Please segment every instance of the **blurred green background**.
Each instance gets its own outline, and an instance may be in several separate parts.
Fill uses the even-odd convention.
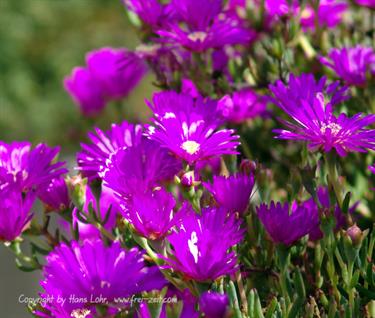
[[[120,120],[117,105],[109,104],[103,114],[93,122],[83,118],[62,86],[63,77],[71,73],[73,66],[84,65],[85,52],[105,46],[136,48],[138,42],[135,30],[129,25],[125,10],[120,0],[0,0],[0,139],[9,142],[13,140],[30,140],[35,144],[39,142],[46,142],[50,145],[62,145],[63,158],[71,157],[78,148],[80,141],[85,139],[86,132],[94,124],[106,129],[111,122]],[[18,271],[15,267],[13,257],[9,251],[0,245],[0,317],[15,318],[28,317],[25,307],[17,301],[21,294],[35,297],[40,289],[38,285],[39,274],[29,274]],[[128,120],[146,119],[148,115],[143,100],[150,97],[152,89],[150,78],[145,78],[141,84],[121,105],[122,116]]]

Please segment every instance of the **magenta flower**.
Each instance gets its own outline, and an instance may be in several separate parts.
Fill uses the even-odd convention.
[[[252,175],[238,174],[227,177],[223,176],[213,176],[213,184],[207,183],[203,183],[204,187],[208,189],[211,192],[219,206],[224,208],[232,212],[237,212],[241,214],[245,212],[249,203],[250,197],[253,189],[254,183],[254,176]]]
[[[47,257],[47,263],[43,269],[44,279],[41,284],[45,291],[42,297],[54,296],[55,301],[45,305],[54,317],[65,317],[63,313],[71,314],[80,310],[87,309],[88,313],[94,312],[95,304],[91,304],[93,299],[99,298],[111,305],[117,297],[128,297],[141,292],[162,288],[167,283],[156,266],[146,267],[143,258],[143,253],[136,248],[129,250],[123,249],[119,242],[114,242],[109,246],[105,246],[101,240],[86,240],[81,243],[73,241],[68,245],[63,243],[56,247]],[[64,304],[57,302],[57,296],[68,300]],[[82,299],[78,302],[69,301],[72,296],[76,299]],[[56,313],[61,315],[54,315]]]
[[[176,203],[172,195],[162,188],[144,193],[135,194],[132,198],[131,203],[123,205],[123,215],[134,227],[137,232],[143,236],[151,240],[155,240],[160,239],[167,235],[171,228],[180,224],[183,218],[189,212],[187,208],[182,208],[179,212],[175,213],[174,210]]]
[[[173,255],[165,259],[169,267],[180,272],[187,278],[202,281],[214,280],[223,275],[231,274],[237,269],[235,252],[227,252],[231,247],[242,240],[244,232],[241,228],[241,221],[235,219],[234,214],[227,215],[226,209],[206,208],[202,210],[202,214],[198,215],[193,212],[185,217],[179,229],[168,236],[167,239],[173,247]]]
[[[355,0],[355,1],[358,5],[363,6],[370,8],[375,8],[375,0]]]
[[[111,154],[122,148],[130,147],[140,142],[142,131],[142,125],[134,125],[125,121],[120,124],[112,124],[111,129],[105,132],[95,127],[95,133],[89,133],[88,136],[92,143],[93,144],[87,144],[81,143],[82,151],[77,154],[78,169],[90,180],[99,178],[99,174],[105,170],[106,166],[106,162],[109,158]]]
[[[275,203],[272,201],[270,205],[262,204],[257,208],[257,214],[267,232],[275,243],[282,243],[286,245],[291,245],[309,233],[319,225],[319,215],[316,207],[313,209],[303,204],[299,205],[294,201],[290,207],[287,202],[283,205],[279,202]]]
[[[72,75],[68,76],[64,79],[64,87],[74,100],[79,106],[83,114],[87,116],[96,116],[105,106],[107,101],[120,99],[126,97],[130,92],[139,82],[146,72],[146,67],[142,59],[138,57],[135,53],[122,49],[103,48],[90,52],[86,56],[87,68],[79,67],[74,68]]]
[[[342,21],[343,15],[348,9],[348,5],[345,1],[335,0],[320,0],[318,10],[318,20],[319,26],[325,26],[323,27],[333,28],[338,25]],[[308,3],[301,13],[301,26],[305,29],[314,29],[316,25],[316,13],[313,7],[312,8]],[[298,5],[297,5],[296,14],[300,9]]]
[[[371,166],[369,166],[370,171],[374,174],[375,174],[375,164]]]
[[[218,103],[218,111],[221,112],[222,117],[226,119],[227,121],[238,124],[243,122],[249,119],[252,119],[265,113],[267,102],[266,98],[262,96],[256,94],[251,88],[246,88],[239,91],[235,92],[230,96],[228,95],[224,96]]]
[[[64,78],[64,88],[70,95],[74,101],[79,107],[80,111],[86,116],[94,116],[101,112],[106,106],[106,101],[103,93],[99,84],[96,80],[91,72],[83,67],[75,67],[70,75]]]
[[[156,114],[153,120],[155,126],[149,126],[146,134],[149,138],[158,142],[177,156],[191,164],[197,161],[226,154],[236,154],[236,148],[239,144],[237,135],[234,135],[234,130],[223,129],[218,131],[219,121],[211,115],[211,119],[207,117],[209,107],[206,107],[204,103],[200,101],[195,103],[191,96],[182,94],[180,96],[175,94],[163,95],[164,104],[159,104],[160,99],[154,99],[154,104],[152,108]],[[181,103],[182,100],[187,100],[186,104]]]
[[[129,198],[134,194],[147,192],[165,181],[170,181],[181,170],[182,166],[181,162],[172,156],[156,142],[143,138],[139,144],[132,147],[118,149],[118,151],[111,155],[107,163],[107,168],[103,173],[103,180],[105,185],[113,190],[120,195],[122,199]]]
[[[309,93],[305,98],[300,98],[306,95],[304,91],[296,92],[299,87],[295,84],[300,82],[304,76],[297,78],[291,76],[288,89],[280,80],[274,85],[270,85],[270,89],[276,97],[275,101],[276,105],[289,115],[296,122],[283,121],[289,130],[278,129],[274,131],[278,134],[277,138],[306,141],[310,151],[320,150],[330,152],[333,148],[340,156],[344,156],[349,152],[366,152],[368,149],[375,150],[375,130],[370,129],[366,130],[365,127],[375,122],[375,115],[367,115],[357,114],[352,117],[348,117],[345,113],[341,113],[337,118],[333,113],[333,105],[343,97],[333,96],[331,100],[326,103],[322,92],[315,93],[312,89],[308,90],[308,83],[306,83],[305,91]]]
[[[329,67],[343,80],[349,85],[361,86],[366,84],[366,75],[375,76],[375,53],[373,49],[369,47],[363,47],[358,45],[358,46],[352,48],[332,49],[327,57],[322,57],[319,59],[321,63]]]
[[[11,241],[18,237],[27,227],[32,218],[31,209],[36,197],[35,193],[32,191],[27,192],[26,194],[22,194],[17,185],[13,183],[14,184],[0,185],[0,241]]]
[[[204,313],[204,317],[209,318],[225,318],[227,313],[227,308],[229,305],[229,300],[227,295],[209,291],[207,292],[203,292],[199,300],[199,307],[201,312]]]
[[[70,200],[67,186],[63,177],[53,179],[50,183],[45,184],[41,186],[37,193],[39,199],[45,204],[47,211],[54,211],[63,210],[67,208],[70,204]]]
[[[256,33],[252,30],[245,27],[243,22],[239,19],[223,14],[223,0],[209,0],[202,2],[195,0],[182,0],[180,1],[172,1],[172,8],[176,13],[178,19],[182,20],[183,24],[175,22],[171,24],[167,27],[156,32],[163,38],[159,41],[184,47],[192,51],[200,52],[212,48],[221,48],[227,45],[243,44],[248,45],[255,39]]]
[[[99,84],[104,95],[108,99],[120,99],[126,97],[135,87],[146,73],[146,66],[142,60],[136,54],[125,49],[115,49],[107,47],[87,53],[86,57],[86,62],[89,70]]]
[[[154,28],[160,27],[166,23],[166,21],[170,21],[173,17],[169,5],[165,5],[161,4],[158,0],[122,0],[127,9],[137,14],[140,19],[146,24]]]
[[[27,142],[13,142],[9,144],[0,141],[0,185],[8,180],[14,181],[18,183],[21,191],[27,191],[33,189],[37,189],[43,184],[51,182],[54,179],[67,172],[68,170],[64,168],[65,162],[53,162],[56,158],[59,152],[60,148],[58,147],[51,148],[44,144],[38,144],[35,148],[31,149],[31,143]]]

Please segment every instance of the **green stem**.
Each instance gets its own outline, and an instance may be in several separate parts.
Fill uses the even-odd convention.
[[[343,199],[340,182],[339,183],[339,178],[337,173],[335,156],[329,153],[325,156],[327,166],[328,174],[328,180],[332,187],[333,187],[339,207],[342,208]]]

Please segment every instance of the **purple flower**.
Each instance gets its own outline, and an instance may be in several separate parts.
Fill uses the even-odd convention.
[[[182,209],[176,214],[173,210],[176,204],[176,203],[172,195],[161,188],[145,193],[135,194],[129,204],[124,204],[123,209],[123,216],[134,226],[135,230],[143,236],[151,240],[155,240],[163,238],[173,226],[180,224],[182,219],[186,213],[186,209]]]
[[[70,205],[70,200],[67,186],[63,177],[53,179],[50,183],[45,184],[41,186],[37,193],[39,198],[46,206],[47,210],[52,211],[56,210],[56,211],[65,209]]]
[[[348,87],[340,87],[338,82],[331,83],[330,85],[326,85],[326,77],[322,77],[317,82],[312,74],[302,74],[299,76],[295,76],[294,74],[290,74],[288,85],[286,85],[280,80],[276,81],[274,85],[270,85],[270,89],[276,98],[272,100],[276,105],[283,109],[285,108],[298,110],[301,106],[303,101],[311,105],[313,104],[318,93],[322,93],[330,98],[330,104],[334,106],[348,99],[347,91]]]
[[[332,49],[329,54],[328,58],[322,57],[319,59],[321,63],[327,66],[336,72],[337,76],[344,80],[349,85],[361,86],[366,84],[366,76],[369,72],[373,77],[375,74],[375,53],[373,49],[369,47],[363,47],[358,45],[358,46],[352,48]]]
[[[226,317],[227,309],[229,304],[229,300],[227,295],[209,291],[204,293],[200,296],[199,303],[200,311],[204,313],[204,317],[209,318],[222,318]]]
[[[289,5],[287,0],[265,0],[265,8],[267,12],[271,17],[278,16],[280,17],[285,15],[289,13],[290,11]]]
[[[375,8],[375,0],[355,0],[355,1],[358,5],[363,6],[370,8]]]
[[[54,296],[55,302],[46,304],[46,308],[50,310],[54,317],[66,317],[62,315],[53,315],[55,313],[66,313],[70,314],[80,309],[86,309],[90,313],[96,307],[91,304],[93,298],[101,297],[110,304],[118,297],[128,297],[141,292],[162,288],[167,283],[156,266],[146,267],[143,260],[143,253],[136,248],[129,250],[123,249],[119,242],[114,242],[109,246],[105,246],[103,242],[99,240],[92,241],[86,240],[81,243],[73,241],[68,245],[63,243],[56,247],[46,258],[47,262],[43,270],[44,278],[41,284],[45,291],[42,297]],[[62,297],[67,300],[63,305],[57,302],[57,297]],[[73,295],[77,299],[82,299],[78,304],[68,299]]]
[[[128,95],[131,90],[136,86],[145,74],[147,69],[142,59],[139,58],[136,54],[125,49],[116,49],[107,47],[87,53],[86,62],[89,70],[99,84],[104,95],[108,99],[120,99]]]
[[[207,183],[203,183],[204,187],[208,189],[212,194],[220,207],[223,207],[229,211],[233,212],[237,212],[241,214],[245,212],[247,208],[252,190],[254,185],[254,175],[238,174],[227,177],[223,176],[213,176],[213,184]]]
[[[86,116],[94,116],[101,112],[106,106],[106,101],[100,86],[90,71],[83,67],[75,67],[70,75],[64,78],[64,88],[70,95],[74,101],[79,107],[81,112]]]
[[[319,201],[321,205],[325,210],[324,212],[328,212],[331,207],[328,188],[323,187],[319,187],[317,190],[317,194]],[[346,220],[345,216],[337,204],[334,208],[334,215],[336,224],[335,231],[337,231],[346,225]],[[320,222],[315,228],[310,231],[309,235],[309,239],[314,241],[322,238],[323,234],[320,228]],[[308,209],[313,210],[317,210],[316,204],[312,198],[304,203]],[[354,204],[349,210],[349,212],[353,212],[358,204]]]
[[[111,154],[122,148],[130,147],[140,142],[142,131],[142,126],[138,125],[134,125],[125,121],[120,124],[112,124],[111,129],[105,132],[95,127],[95,133],[89,133],[88,136],[92,143],[93,144],[87,144],[81,143],[82,151],[77,154],[78,169],[90,180],[98,178],[100,173],[104,171],[106,167],[106,162],[109,158]]]
[[[310,233],[319,223],[319,215],[316,207],[312,209],[303,204],[299,205],[295,202],[292,203],[291,208],[287,202],[283,205],[279,202],[275,203],[272,201],[269,207],[265,204],[261,204],[257,209],[258,216],[267,232],[275,243],[282,243],[286,245],[291,245],[304,236]]]
[[[318,21],[319,25],[324,27],[333,28],[340,23],[341,23],[343,14],[347,11],[348,5],[345,1],[331,0],[320,0],[318,10]],[[313,7],[307,4],[301,13],[301,26],[305,29],[314,29],[316,25],[316,14]],[[300,9],[297,4],[296,14]]]
[[[87,116],[96,116],[105,106],[107,101],[120,99],[128,95],[131,90],[137,85],[146,72],[146,67],[142,59],[135,54],[124,49],[103,48],[90,52],[86,56],[87,68],[79,67],[74,68],[72,74],[64,79],[64,87],[74,100],[79,106],[83,114]]]
[[[43,184],[48,183],[54,179],[67,172],[68,171],[64,168],[65,162],[60,162],[52,163],[59,153],[60,147],[49,148],[46,144],[39,144],[33,149],[31,149],[31,143],[27,142],[13,142],[9,144],[0,141],[0,185],[10,180],[17,182],[20,186],[20,190],[25,191],[32,189],[36,189]]]
[[[36,197],[34,192],[30,191],[25,194],[22,194],[17,185],[14,183],[0,186],[0,241],[11,241],[18,237],[27,227],[32,217],[31,209]]]
[[[265,97],[257,95],[251,88],[246,88],[239,91],[233,93],[232,96],[226,95],[219,101],[218,105],[218,109],[221,113],[221,114],[227,121],[238,124],[243,122],[248,119],[252,119],[263,114],[266,109],[267,101]]]
[[[311,89],[309,90],[307,82],[304,90],[297,92],[304,76],[297,78],[291,77],[289,84],[289,88],[285,87],[279,80],[275,85],[271,85],[270,89],[276,97],[275,103],[292,118],[296,122],[283,121],[289,130],[274,130],[278,135],[276,138],[307,141],[309,150],[323,150],[327,153],[333,149],[341,156],[345,156],[349,152],[366,152],[366,149],[375,149],[375,130],[366,130],[365,127],[375,122],[375,115],[367,115],[357,114],[352,117],[348,117],[345,113],[341,113],[337,118],[333,113],[333,105],[343,97],[333,96],[332,100],[326,103],[322,92],[315,92]]]
[[[166,21],[170,21],[173,17],[171,13],[170,6],[168,5],[164,5],[160,3],[156,0],[122,0],[127,9],[133,12],[138,15],[141,20],[146,24],[154,28],[160,27],[160,26],[164,25]]]
[[[179,0],[177,1],[172,1],[172,7],[175,11],[178,19],[182,20],[183,24],[175,22],[163,29],[156,32],[163,38],[159,41],[179,45],[193,51],[200,52],[212,48],[221,48],[227,45],[243,44],[248,45],[255,38],[256,34],[253,30],[246,28],[241,20],[232,16],[223,14],[223,0],[208,0],[203,2],[196,0]]]
[[[236,148],[239,144],[237,135],[234,135],[234,130],[223,129],[217,130],[219,123],[213,114],[210,114],[211,118],[208,117],[208,108],[205,103],[200,100],[195,102],[191,96],[182,94],[179,95],[170,93],[170,95],[163,95],[163,103],[158,104],[162,99],[154,99],[154,104],[152,108],[156,114],[153,120],[155,126],[149,126],[146,135],[151,139],[156,141],[179,157],[191,164],[197,161],[226,154],[236,154]],[[181,102],[186,100],[186,104]]]
[[[179,229],[172,233],[167,238],[173,248],[173,255],[165,259],[169,267],[182,273],[186,278],[201,281],[214,280],[220,276],[233,273],[237,269],[236,258],[234,251],[228,252],[231,247],[242,240],[244,232],[241,228],[241,221],[236,219],[233,213],[228,215],[225,209],[206,208],[202,210],[202,214],[198,215],[193,212],[185,217]]]
[[[131,197],[133,194],[146,192],[161,184],[162,182],[172,180],[175,175],[180,171],[182,166],[180,161],[173,157],[156,142],[143,138],[139,144],[132,147],[122,148],[111,155],[107,163],[107,168],[103,173],[103,180],[105,185],[113,190],[120,195],[122,199]]]

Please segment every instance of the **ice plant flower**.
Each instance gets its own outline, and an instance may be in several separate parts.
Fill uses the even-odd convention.
[[[142,133],[142,125],[134,125],[125,121],[120,124],[112,124],[111,128],[108,131],[104,132],[98,128],[95,128],[95,133],[91,132],[88,133],[88,137],[92,143],[90,144],[81,143],[82,150],[77,155],[78,169],[90,180],[99,178],[99,174],[105,170],[106,166],[106,162],[109,158],[111,154],[122,148],[130,147],[136,144],[140,141]]]
[[[345,113],[341,113],[337,118],[333,113],[333,106],[338,102],[345,99],[344,95],[339,91],[335,93],[330,101],[326,102],[322,92],[317,91],[308,81],[302,89],[303,78],[308,78],[308,75],[303,75],[298,78],[291,76],[288,88],[281,81],[277,81],[275,85],[271,85],[270,88],[276,98],[274,100],[275,104],[291,117],[296,122],[283,121],[289,130],[285,130],[279,129],[275,130],[278,139],[286,139],[306,141],[310,151],[323,150],[329,153],[333,148],[340,156],[344,156],[349,152],[366,152],[367,149],[375,150],[375,130],[371,129],[365,129],[365,127],[375,122],[375,115],[367,115],[357,114],[352,117],[348,117]]]
[[[306,7],[300,12],[301,18],[300,17],[301,25],[304,29],[314,29],[316,25],[316,20],[318,21],[319,25],[324,27],[333,28],[338,25],[342,21],[344,13],[348,10],[348,5],[345,1],[335,0],[320,0],[318,7],[317,20],[316,17],[316,13],[313,7],[308,4],[307,3]],[[297,7],[296,13],[299,13],[300,9],[298,5],[294,7]]]
[[[51,182],[41,186],[37,193],[39,199],[45,204],[47,211],[54,211],[63,210],[67,208],[70,204],[70,200],[67,186],[63,177],[59,177],[52,180]]]
[[[183,99],[189,102],[184,106],[180,105],[181,98],[172,94],[164,97],[164,106],[160,106],[154,101],[155,116],[153,120],[154,126],[149,126],[146,134],[149,138],[158,142],[164,147],[168,149],[178,157],[191,164],[201,160],[216,156],[227,154],[236,154],[236,148],[239,144],[239,136],[234,135],[234,130],[228,129],[224,129],[218,130],[219,121],[211,115],[211,120],[208,116],[207,108],[203,102],[195,103],[190,95],[181,94]]]
[[[351,97],[347,93],[348,87],[340,87],[338,82],[334,82],[328,85],[327,84],[327,77],[322,77],[317,81],[312,74],[302,74],[298,76],[291,74],[290,75],[287,86],[279,80],[269,87],[270,91],[274,94],[275,98],[272,101],[281,108],[294,109],[294,107],[296,112],[300,107],[303,101],[304,101],[312,105],[318,93],[322,93],[329,98],[331,106],[335,106]]]
[[[317,195],[320,203],[323,208],[323,213],[328,214],[331,206],[330,201],[329,192],[327,188],[323,187],[319,187],[317,190]],[[347,222],[345,216],[340,209],[339,205],[334,205],[335,229],[336,232],[345,226]],[[322,238],[323,234],[320,228],[320,222],[309,234],[309,239],[314,241]],[[305,201],[304,203],[307,208],[311,210],[318,209],[313,199]],[[358,205],[357,203],[349,208],[349,213],[352,213]]]
[[[31,209],[36,197],[35,193],[32,191],[27,192],[26,194],[22,194],[17,185],[13,183],[1,186],[0,187],[0,241],[11,241],[18,237],[27,227],[32,217]]]
[[[74,68],[72,74],[68,76],[64,79],[64,87],[74,100],[79,106],[82,113],[87,116],[94,116],[99,114],[109,100],[117,100],[126,97],[130,92],[139,82],[146,72],[146,66],[141,58],[136,54],[125,49],[117,49],[105,47],[100,49],[89,52],[86,56],[87,67],[78,67]]]
[[[160,239],[167,235],[171,228],[181,223],[182,219],[189,210],[185,208],[181,208],[179,212],[175,213],[174,210],[176,203],[172,195],[161,188],[145,193],[135,194],[129,204],[124,204],[122,212],[123,216],[131,223],[139,234],[151,240],[155,240]]]
[[[364,6],[370,8],[375,8],[375,0],[355,0],[355,3],[361,6]]]
[[[212,48],[221,48],[227,45],[243,44],[248,45],[255,38],[256,34],[252,29],[245,28],[241,20],[223,14],[223,0],[209,0],[202,2],[195,0],[180,0],[178,1],[172,1],[171,6],[176,13],[177,19],[184,23],[172,23],[167,27],[156,32],[162,37],[160,41],[184,47],[192,51],[199,52]]]
[[[200,296],[199,303],[200,312],[204,313],[204,317],[209,318],[225,318],[227,313],[227,308],[229,304],[229,300],[227,295],[209,291],[204,293]]]
[[[70,314],[80,309],[92,311],[95,306],[93,299],[101,299],[110,305],[117,298],[128,297],[144,291],[160,289],[167,283],[156,266],[148,267],[144,264],[143,253],[136,248],[125,250],[119,242],[113,242],[110,246],[106,246],[101,240],[86,240],[80,243],[73,241],[69,245],[62,243],[53,250],[46,258],[47,262],[43,269],[44,280],[40,283],[44,290],[43,297],[54,296],[55,301],[58,297],[67,299],[65,303],[57,302],[47,303],[47,308],[53,312],[66,312]],[[82,300],[78,302],[68,301],[71,296]]]
[[[67,76],[64,80],[64,87],[74,101],[78,106],[82,114],[89,117],[94,116],[101,112],[105,108],[106,104],[105,96],[104,95],[99,84],[96,80],[91,72],[87,69],[83,67],[75,67],[72,71],[71,75]]]
[[[257,208],[257,212],[258,216],[270,237],[271,237],[273,242],[284,244],[288,246],[293,244],[300,239],[311,232],[319,223],[319,217],[317,209],[311,209],[303,204],[298,205],[295,201],[290,206],[288,202],[283,205],[279,202],[275,203],[272,201],[270,205],[262,204]]]
[[[358,45],[358,46],[349,48],[333,49],[329,52],[328,57],[320,57],[320,62],[330,68],[343,80],[349,85],[362,86],[366,84],[366,80],[367,73],[375,77],[375,51],[371,48]]]
[[[246,211],[253,188],[254,184],[254,175],[239,174],[238,174],[227,177],[223,176],[213,176],[213,183],[211,184],[207,182],[203,183],[204,187],[208,189],[211,192],[219,206],[223,207],[229,211],[234,212],[242,213]]]
[[[58,147],[51,148],[44,144],[38,144],[35,148],[31,149],[31,143],[27,142],[13,142],[8,144],[0,140],[0,184],[6,182],[6,179],[14,181],[18,183],[22,191],[27,191],[31,189],[36,189],[41,185],[49,182],[53,179],[67,172],[68,171],[64,168],[65,162],[53,162],[59,153],[60,148]]]
[[[238,124],[261,115],[265,113],[267,102],[266,98],[257,94],[250,88],[246,88],[239,91],[233,93],[231,96],[229,95],[224,96],[218,103],[218,111],[221,112],[222,117],[229,122]]]
[[[86,61],[88,69],[99,84],[104,95],[107,99],[114,100],[120,99],[126,97],[140,81],[145,74],[147,70],[145,63],[136,54],[125,49],[116,49],[108,47],[103,48],[90,52],[86,56]]]
[[[122,0],[127,9],[136,14],[142,21],[144,23],[153,28],[159,28],[164,25],[166,21],[170,22],[173,17],[170,9],[170,5],[164,5],[157,0]]]
[[[112,154],[108,160],[106,170],[102,173],[104,184],[114,191],[124,199],[129,197],[136,193],[144,193],[158,186],[163,182],[173,180],[173,177],[181,170],[182,166],[181,162],[172,156],[156,142],[143,138],[140,143],[132,147],[122,148]]]
[[[167,239],[173,247],[173,255],[165,259],[168,266],[183,274],[185,278],[200,281],[205,281],[214,280],[224,275],[233,273],[237,268],[237,262],[235,252],[227,252],[230,248],[242,240],[244,232],[241,228],[241,221],[235,218],[234,214],[228,214],[224,208],[204,208],[201,215],[198,215],[194,212],[185,217],[180,227],[167,237]]]

